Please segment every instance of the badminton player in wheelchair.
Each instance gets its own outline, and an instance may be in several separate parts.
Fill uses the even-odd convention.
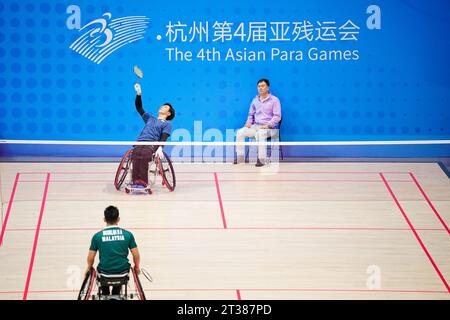
[[[128,258],[129,250],[133,258],[134,267],[132,272],[135,282],[140,272],[140,255],[134,237],[132,233],[119,227],[118,224],[120,220],[119,215],[119,210],[113,206],[108,206],[104,211],[104,220],[106,223],[106,228],[94,235],[92,239],[87,260],[87,268],[85,274],[85,282],[82,288],[84,295],[80,292],[81,299],[85,300],[90,299],[90,295],[95,282],[97,282],[99,288],[98,299],[127,299],[127,285],[129,280],[130,264]],[[97,251],[99,252],[99,262],[96,272],[93,267]],[[143,292],[139,282],[139,290]]]
[[[165,103],[160,107],[157,117],[152,116],[143,109],[140,84],[136,83],[135,88],[136,92],[135,105],[137,111],[141,116],[145,124],[137,140],[140,141],[166,141],[171,133],[172,127],[171,120],[173,120],[175,116],[175,110],[170,103]],[[135,186],[147,187],[148,183],[148,179],[149,163],[155,154],[162,158],[163,157],[162,150],[158,145],[139,145],[134,147],[131,158],[133,166],[132,175],[132,184]]]

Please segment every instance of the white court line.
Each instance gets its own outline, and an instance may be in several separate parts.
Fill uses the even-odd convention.
[[[38,144],[61,145],[162,145],[185,146],[227,146],[246,145],[250,146],[255,145],[305,146],[314,145],[425,145],[450,144],[450,140],[415,140],[369,141],[309,141],[275,142],[225,142],[215,141],[211,142],[207,141],[182,141],[178,142],[172,141],[168,142],[156,141],[84,141],[62,140],[0,140],[0,144]]]

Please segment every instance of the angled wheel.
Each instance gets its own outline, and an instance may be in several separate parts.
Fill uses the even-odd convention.
[[[135,284],[136,289],[139,300],[146,300],[145,294],[142,286],[138,274],[137,276],[136,272],[134,268],[131,268],[131,270]]]
[[[132,149],[131,149],[126,152],[121,161],[117,170],[114,183],[116,189],[119,190],[123,184],[131,168],[131,161]]]
[[[164,152],[163,151],[164,157],[161,159],[157,160],[157,165],[159,169],[159,172],[163,180],[163,185],[164,185],[171,191],[175,190],[176,184],[176,179],[172,163],[168,155]]]
[[[88,300],[91,296],[92,289],[93,289],[96,278],[96,272],[94,268],[91,269],[91,270],[86,276],[83,282],[80,290],[78,296],[77,300]]]

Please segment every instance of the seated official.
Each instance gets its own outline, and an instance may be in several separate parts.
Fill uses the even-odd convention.
[[[278,136],[279,123],[281,120],[281,105],[279,99],[275,96],[271,94],[269,90],[270,86],[270,81],[266,79],[262,79],[257,82],[258,95],[253,100],[250,107],[247,120],[245,126],[237,131],[236,142],[243,142],[247,138],[255,139],[256,142],[266,142],[269,137],[271,138]],[[267,163],[266,154],[266,145],[258,145],[258,156],[256,166],[260,167]],[[245,145],[239,145],[235,147],[237,156],[233,164],[245,163],[244,157],[245,149]]]

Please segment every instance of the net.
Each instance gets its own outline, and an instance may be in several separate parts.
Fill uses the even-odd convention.
[[[153,142],[119,141],[90,141],[26,140],[0,140],[0,161],[16,160],[23,161],[36,159],[51,161],[55,159],[62,160],[70,160],[115,161],[118,157],[122,158],[126,151],[138,146],[161,146],[166,154],[175,162],[217,162],[232,163],[237,156],[242,154],[251,161],[257,161],[258,153],[262,153],[262,158],[270,158],[271,162],[306,157],[349,157],[353,156],[366,157],[370,156],[379,157],[390,157],[394,154],[405,157],[414,156],[418,157],[427,155],[426,150],[431,149],[437,151],[434,156],[450,156],[450,140],[445,140],[355,141],[282,141],[273,138],[268,140],[257,141],[252,139],[240,142],[228,141],[181,141]],[[417,150],[416,154],[410,154],[409,150]]]

